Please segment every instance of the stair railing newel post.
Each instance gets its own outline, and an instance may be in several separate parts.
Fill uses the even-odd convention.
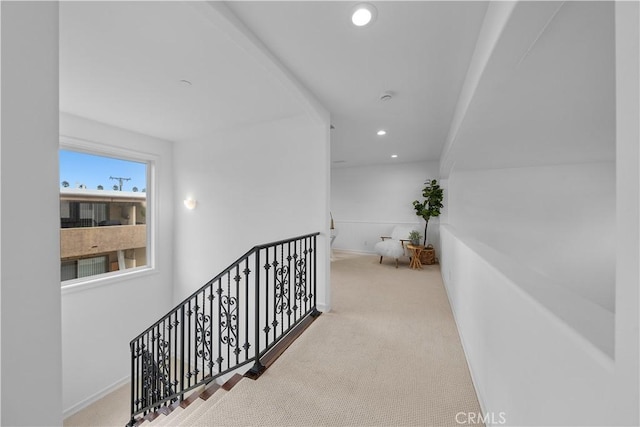
[[[130,342],[131,362],[131,397],[130,402],[131,414],[131,418],[127,426],[132,427],[136,421],[134,416],[135,410],[135,403],[136,399],[135,386],[136,381],[135,380],[136,376],[135,371],[135,358],[134,347],[135,349],[134,341]]]
[[[244,324],[245,328],[244,339],[245,341],[243,345],[244,353],[245,360],[249,360],[250,336],[249,311],[250,309],[249,298],[250,280],[247,274],[245,281],[245,285],[244,300],[245,300],[244,307],[245,305],[244,314]],[[249,262],[247,257],[247,266],[248,268]]]
[[[313,274],[312,278],[313,284],[312,282],[313,300],[313,307],[311,312],[311,316],[316,318],[322,314],[317,308],[317,235],[313,235],[313,243],[312,247],[313,251]]]
[[[184,311],[185,307],[183,304],[180,310],[180,334],[181,338],[180,343],[180,385],[179,390],[182,392],[184,389],[185,367],[185,356],[184,352],[185,348],[185,313]],[[184,393],[181,393],[179,399],[180,401],[184,400]]]
[[[255,314],[254,312],[255,320],[255,351],[254,349],[255,357],[254,364],[250,371],[252,375],[258,376],[263,372],[265,368],[260,361],[260,307],[259,309],[260,301],[260,253],[261,249],[257,247],[255,254],[255,269],[256,273],[255,282]]]

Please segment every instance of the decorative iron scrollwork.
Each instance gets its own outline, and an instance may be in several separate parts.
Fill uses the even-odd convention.
[[[275,311],[278,315],[289,308],[289,299],[288,297],[289,291],[288,287],[289,283],[289,268],[286,266],[284,266],[276,269],[275,280]]]
[[[211,360],[212,355],[211,322],[211,316],[203,313],[197,313],[196,318],[196,340],[197,356],[206,360]]]
[[[174,384],[170,378],[170,343],[163,339],[159,333],[151,336],[151,342],[157,342],[157,352],[155,359],[153,354],[143,346],[137,348],[142,358],[142,396],[139,400],[143,406],[147,406],[163,400],[174,393],[173,388]]]
[[[237,339],[237,299],[238,298],[226,295],[221,296],[220,315],[220,324],[221,328],[220,341],[224,344],[231,346],[235,346]]]
[[[306,272],[306,259],[302,258],[297,260],[295,264],[296,269],[295,276],[295,299],[307,301],[307,296],[306,281],[307,277]]]

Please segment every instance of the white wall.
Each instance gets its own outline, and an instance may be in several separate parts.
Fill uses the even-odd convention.
[[[155,232],[156,246],[155,267],[153,271],[124,278],[103,280],[91,286],[78,287],[62,291],[63,407],[66,415],[73,413],[106,391],[128,379],[130,372],[129,341],[166,313],[171,307],[173,268],[173,209],[176,202],[173,191],[172,143],[63,113],[60,116],[60,132],[62,136],[90,142],[102,148],[114,150],[122,148],[156,158],[156,182],[149,197],[156,197],[157,215],[151,218],[151,227]],[[59,287],[59,265],[56,272],[56,287]],[[57,151],[53,160],[57,164]]]
[[[374,246],[380,240],[380,236],[389,236],[395,224],[413,226],[424,235],[424,220],[416,216],[412,203],[416,199],[422,201],[422,190],[427,179],[439,179],[439,166],[437,162],[415,162],[383,165],[335,168],[331,170],[331,209],[335,224],[337,236],[333,245],[334,249],[368,253],[374,253]],[[438,231],[439,218],[432,218],[429,223],[428,232],[428,243],[434,244],[437,248],[439,244]]]
[[[40,425],[53,426],[62,424],[60,319],[58,215],[59,211],[57,158],[58,140],[58,5],[52,2],[31,3],[17,2],[1,2],[1,93],[1,193],[2,221],[1,262],[2,266],[0,282],[1,289],[2,389],[2,425]]]
[[[301,116],[224,131],[203,139],[175,144],[174,151],[175,183],[176,193],[174,207],[176,211],[175,232],[175,278],[174,301],[178,302],[203,285],[255,245],[320,231],[318,242],[318,305],[325,310],[330,307],[328,264],[328,132],[328,123],[323,124],[305,115]],[[190,196],[198,201],[196,209],[188,211],[181,201]]]
[[[639,325],[640,303],[640,294],[638,285],[640,281],[640,147],[638,143],[640,139],[640,5],[636,2],[616,2],[615,18],[616,26],[616,180],[616,306],[615,321],[616,367],[615,372],[617,404],[622,409],[620,418],[633,425],[640,425],[640,329]]]
[[[612,32],[587,54],[570,56],[569,65],[547,60],[559,53],[561,39],[566,49],[576,42],[575,31],[590,34],[588,20],[606,20],[596,31],[613,28],[612,4],[567,3],[563,6],[556,5],[538,16],[545,29],[528,28],[535,41],[524,39],[525,52],[514,47],[534,3],[519,5],[501,30],[502,36],[483,75],[451,148],[441,163],[448,195],[447,215],[441,227],[442,273],[483,411],[504,414],[508,425],[637,425],[639,421],[638,362],[639,198],[638,105],[639,12],[638,3],[615,3],[615,59]],[[504,95],[504,85],[553,89],[564,105],[577,104],[565,114],[549,113],[555,106],[554,99],[531,92],[514,100]],[[573,71],[598,57],[604,74],[588,83]],[[508,119],[504,111],[514,112]]]
[[[105,286],[63,292],[64,409],[71,413],[130,374],[128,341],[147,327],[187,295],[200,287],[254,245],[293,236],[319,231],[323,233],[318,239],[318,302],[321,309],[330,310],[329,262],[328,257],[329,129],[328,114],[255,39],[222,4],[194,5],[201,14],[256,60],[256,67],[272,78],[273,83],[282,92],[283,102],[292,96],[299,102],[301,115],[276,121],[238,127],[192,140],[171,143],[65,115],[61,123],[61,134],[151,154],[158,157],[157,194],[158,203],[156,271],[126,280],[115,280]],[[186,209],[182,202],[188,196],[197,200],[197,207],[192,212]],[[241,98],[232,101],[242,104]]]
[[[462,231],[469,232],[488,245],[510,255],[524,267],[556,280],[613,313],[615,304],[615,164],[611,162],[458,172],[449,178],[449,221]]]

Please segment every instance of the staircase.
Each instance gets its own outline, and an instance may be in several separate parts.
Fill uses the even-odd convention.
[[[131,417],[128,426],[136,426],[149,421],[156,425],[190,425],[201,411],[211,407],[211,402],[219,399],[244,377],[241,373],[252,363],[244,376],[256,380],[320,313],[316,310],[316,238],[319,232],[254,247],[142,333],[131,341]],[[223,378],[227,380],[221,385],[217,385]]]
[[[180,403],[176,403],[160,411],[154,413],[154,416],[149,417],[150,423],[145,423],[145,425],[154,426],[168,426],[193,425],[200,416],[208,410],[241,380],[243,376],[239,374],[235,374],[221,386],[215,382],[196,393],[192,394],[193,399],[186,399]]]

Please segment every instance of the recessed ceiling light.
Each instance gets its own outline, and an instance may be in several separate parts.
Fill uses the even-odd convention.
[[[392,156],[391,154],[391,158],[396,158],[399,156],[397,154],[393,154]]]
[[[387,101],[393,98],[394,93],[390,91],[386,91],[381,94],[379,99],[382,101]]]
[[[382,136],[386,135],[387,132],[384,130],[379,130],[378,132],[377,130],[377,134],[378,136]]]
[[[362,3],[355,6],[352,12],[351,20],[353,24],[358,27],[363,27],[373,22],[376,18],[377,12],[374,6],[370,4],[366,3]]]

